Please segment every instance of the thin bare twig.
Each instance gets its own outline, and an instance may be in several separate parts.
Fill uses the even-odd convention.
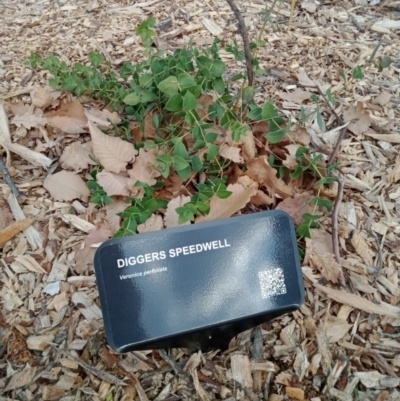
[[[345,137],[347,132],[347,126],[341,129],[338,139],[334,148],[328,160],[328,165],[332,164],[334,159],[335,159],[339,151],[341,143]]]
[[[5,182],[7,183],[11,190],[13,194],[17,197],[21,195],[20,191],[18,189],[12,179],[5,164],[4,163],[2,158],[0,158],[0,171],[2,172]]]
[[[338,224],[338,216],[341,202],[343,198],[344,182],[343,178],[338,178],[338,194],[334,206],[332,214],[332,244],[336,262],[341,266],[340,259],[339,245]]]
[[[187,378],[187,377],[184,372],[172,358],[170,357],[169,356],[165,350],[161,349],[159,350],[158,351],[159,355],[163,358],[165,362],[167,362],[170,367],[172,368],[175,374],[182,378]]]
[[[252,64],[252,57],[251,53],[249,40],[247,31],[245,23],[242,15],[234,0],[226,0],[230,7],[234,13],[238,21],[239,26],[239,30],[243,40],[244,51],[246,60],[246,65],[248,78],[249,86],[252,86],[254,81],[254,76]]]

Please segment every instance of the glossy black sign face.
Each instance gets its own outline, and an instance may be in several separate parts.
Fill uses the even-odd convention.
[[[111,347],[119,353],[138,349],[186,347],[207,349],[225,347],[233,336],[244,330],[287,312],[299,309],[304,299],[304,290],[293,222],[285,212],[273,211],[259,213],[160,231],[107,241],[97,251],[95,257],[95,268],[107,339]]]

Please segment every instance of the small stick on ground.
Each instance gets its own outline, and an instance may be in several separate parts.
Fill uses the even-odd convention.
[[[288,28],[289,32],[292,26],[293,17],[294,13],[295,3],[296,5],[296,0],[292,0],[291,7],[289,23],[289,24]]]
[[[166,362],[170,365],[173,370],[175,374],[182,378],[186,378],[185,374],[183,371],[174,360],[170,357],[168,355],[165,350],[161,349],[159,350],[158,351],[159,355],[163,358],[165,362]]]
[[[0,158],[0,171],[2,172],[5,182],[7,183],[11,190],[13,194],[17,197],[21,195],[20,191],[18,189],[12,179],[5,164],[4,163],[2,158]]]
[[[226,0],[230,7],[234,13],[238,21],[239,26],[239,30],[243,40],[244,51],[246,60],[246,65],[248,78],[249,86],[252,86],[254,81],[254,77],[252,63],[252,57],[251,53],[249,40],[245,23],[242,15],[234,0]]]
[[[338,178],[338,194],[334,206],[332,214],[332,244],[336,262],[341,266],[340,259],[339,243],[338,226],[338,217],[340,206],[343,198],[344,182],[342,178]]]

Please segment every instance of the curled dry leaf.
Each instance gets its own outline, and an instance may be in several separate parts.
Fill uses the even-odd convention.
[[[122,171],[126,171],[126,164],[133,161],[137,153],[134,145],[117,137],[112,137],[103,133],[103,132],[90,121],[89,120],[88,125],[92,140],[92,144],[94,155],[107,171],[117,173]]]
[[[148,232],[157,231],[163,229],[163,221],[161,216],[160,215],[152,214],[152,215],[145,223],[137,225],[137,231],[140,233],[144,233]]]
[[[112,112],[105,108],[101,110],[96,108],[92,107],[90,108],[84,108],[84,113],[88,121],[91,121],[95,123],[100,127],[104,129],[108,128],[113,124],[119,124],[121,120],[120,116],[116,112]]]
[[[156,177],[159,177],[161,173],[154,167],[157,165],[156,159],[157,157],[157,149],[147,150],[142,147],[139,151],[139,155],[136,157],[132,167],[128,172],[134,184],[138,181],[146,183],[151,186],[156,183]]]
[[[166,228],[171,228],[180,226],[179,221],[179,216],[176,211],[177,208],[182,206],[187,203],[191,200],[190,196],[183,196],[181,195],[171,200],[168,204],[168,206],[166,212],[164,216],[164,223]],[[189,220],[188,222],[181,224],[182,225],[188,225],[190,224]]]
[[[65,169],[72,169],[75,171],[79,171],[83,169],[87,169],[89,165],[93,165],[97,164],[88,156],[93,153],[92,146],[91,142],[83,143],[76,141],[70,145],[65,148],[63,153],[60,159],[61,166]]]
[[[220,147],[219,151],[219,155],[223,157],[236,163],[240,163],[240,164],[244,162],[244,160],[240,154],[240,148],[236,147],[230,146],[228,144],[224,144]]]
[[[70,201],[78,198],[84,201],[87,201],[90,194],[90,192],[83,180],[77,175],[71,172],[62,171],[51,175],[48,175],[43,184],[44,187],[51,195],[56,201]]]
[[[269,205],[273,204],[273,199],[267,195],[267,194],[260,190],[258,190],[256,194],[250,199],[250,203],[256,206],[262,206]]]
[[[57,111],[45,114],[46,120],[47,118],[49,124],[54,127],[59,129],[64,132],[70,134],[78,134],[82,133],[87,132],[87,118],[84,112],[84,108],[79,101],[75,100],[64,108]]]
[[[368,113],[365,109],[363,103],[359,101],[356,106],[352,106],[344,110],[343,115],[344,122],[348,122],[353,121],[348,125],[348,129],[354,133],[355,135],[359,135],[364,133],[369,127],[371,123],[371,119]]]
[[[126,173],[122,173],[118,174],[109,172],[104,170],[97,174],[96,178],[99,185],[103,187],[108,196],[127,196],[131,195],[131,190],[133,187],[133,181],[128,177]]]
[[[276,176],[277,170],[271,167],[268,163],[266,156],[262,156],[252,160],[247,163],[248,170],[245,175],[247,175],[260,184],[265,185],[271,195],[276,194],[280,197],[285,198],[294,196],[294,190],[289,186],[281,179]]]
[[[333,283],[339,283],[344,284],[344,279],[343,272],[341,267],[335,260],[335,256],[330,253],[325,253],[321,254],[312,254],[311,257],[312,265],[316,268],[321,272],[322,276]]]
[[[311,93],[307,91],[303,90],[299,88],[297,88],[292,92],[278,92],[278,95],[281,99],[293,102],[297,104],[301,104],[306,100],[310,99]]]
[[[246,134],[241,136],[242,151],[243,157],[246,161],[254,158],[256,154],[256,147],[253,132],[249,129]]]
[[[52,104],[53,100],[53,98],[50,91],[46,88],[39,86],[36,86],[31,94],[32,104],[37,107],[42,108],[44,109]]]
[[[228,198],[224,199],[219,198],[216,196],[213,197],[210,202],[210,213],[206,216],[200,216],[196,219],[196,223],[204,222],[209,221],[226,218],[231,216],[246,206],[250,201],[251,197],[257,193],[257,185],[252,185],[246,188],[242,185],[238,183],[239,184],[232,184],[228,185],[227,190],[233,192]]]
[[[313,207],[308,203],[313,195],[309,192],[305,192],[301,194],[297,194],[292,198],[288,198],[282,201],[276,208],[276,209],[284,211],[288,213],[293,219],[296,225],[299,225],[303,223],[303,217],[302,219],[303,214],[308,213],[313,213]]]

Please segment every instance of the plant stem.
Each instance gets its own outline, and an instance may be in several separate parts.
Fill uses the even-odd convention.
[[[245,54],[247,71],[249,86],[253,86],[254,76],[252,64],[252,58],[249,41],[248,35],[245,23],[242,15],[234,0],[226,0],[230,7],[234,13],[238,21],[239,26],[239,30],[243,40],[244,52]]]

